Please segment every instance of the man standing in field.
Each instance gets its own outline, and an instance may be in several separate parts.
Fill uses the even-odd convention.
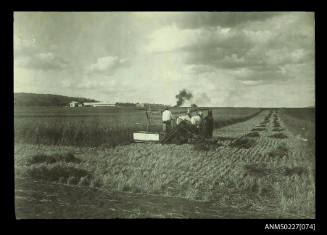
[[[165,109],[162,114],[163,127],[163,131],[167,133],[169,132],[171,128],[171,124],[173,117],[171,112],[168,107],[167,105],[165,108]]]
[[[185,121],[191,123],[191,116],[192,118],[191,114],[190,109],[188,109],[186,115],[182,115],[177,117],[176,120],[176,124],[178,125],[183,121]]]
[[[191,122],[194,127],[195,127],[195,131],[198,133],[200,132],[200,128],[202,123],[202,113],[200,110],[196,115],[191,117]]]
[[[213,118],[212,111],[210,108],[208,111],[208,115],[204,118],[204,122],[203,126],[204,132],[205,137],[209,137],[209,138],[213,137],[213,130],[214,122]]]

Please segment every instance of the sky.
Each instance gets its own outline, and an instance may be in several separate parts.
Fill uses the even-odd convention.
[[[89,98],[112,103],[119,102],[133,102],[158,103],[172,105],[176,104],[176,96],[180,90],[185,89],[193,94],[191,102],[201,106],[236,107],[298,107],[315,106],[315,49],[314,13],[310,12],[14,12],[14,92],[24,92],[62,95]]]

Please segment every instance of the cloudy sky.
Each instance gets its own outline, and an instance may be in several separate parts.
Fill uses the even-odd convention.
[[[199,105],[210,106],[296,107],[313,106],[315,102],[314,14],[309,12],[90,12],[14,12],[14,92],[25,92],[55,94],[90,98],[110,102],[145,102],[171,104],[176,104],[176,93],[185,88],[194,94],[193,102]]]

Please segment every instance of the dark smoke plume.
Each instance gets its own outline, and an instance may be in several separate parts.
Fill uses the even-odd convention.
[[[177,102],[176,105],[177,107],[182,105],[186,100],[190,100],[193,96],[191,92],[190,92],[185,89],[184,89],[180,91],[179,94],[176,95]]]

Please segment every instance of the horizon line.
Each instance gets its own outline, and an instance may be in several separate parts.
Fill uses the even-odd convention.
[[[312,105],[308,106],[275,106],[277,107],[271,106],[198,106],[201,107],[207,107],[220,108],[218,107],[225,108],[315,108],[315,105]],[[14,92],[14,94],[18,94],[20,93],[27,94],[46,95],[52,95],[68,97],[76,98],[80,98],[92,100],[96,100],[97,99],[92,98],[88,98],[79,96],[71,96],[55,94],[47,93],[42,93],[24,92]],[[135,104],[139,103],[140,104],[150,104],[167,105],[172,107],[176,106],[174,105],[158,103],[140,102],[135,102]],[[116,103],[125,103],[127,102],[116,101],[118,102],[113,102]],[[103,101],[97,100],[98,103],[99,102],[109,102],[107,101]]]

